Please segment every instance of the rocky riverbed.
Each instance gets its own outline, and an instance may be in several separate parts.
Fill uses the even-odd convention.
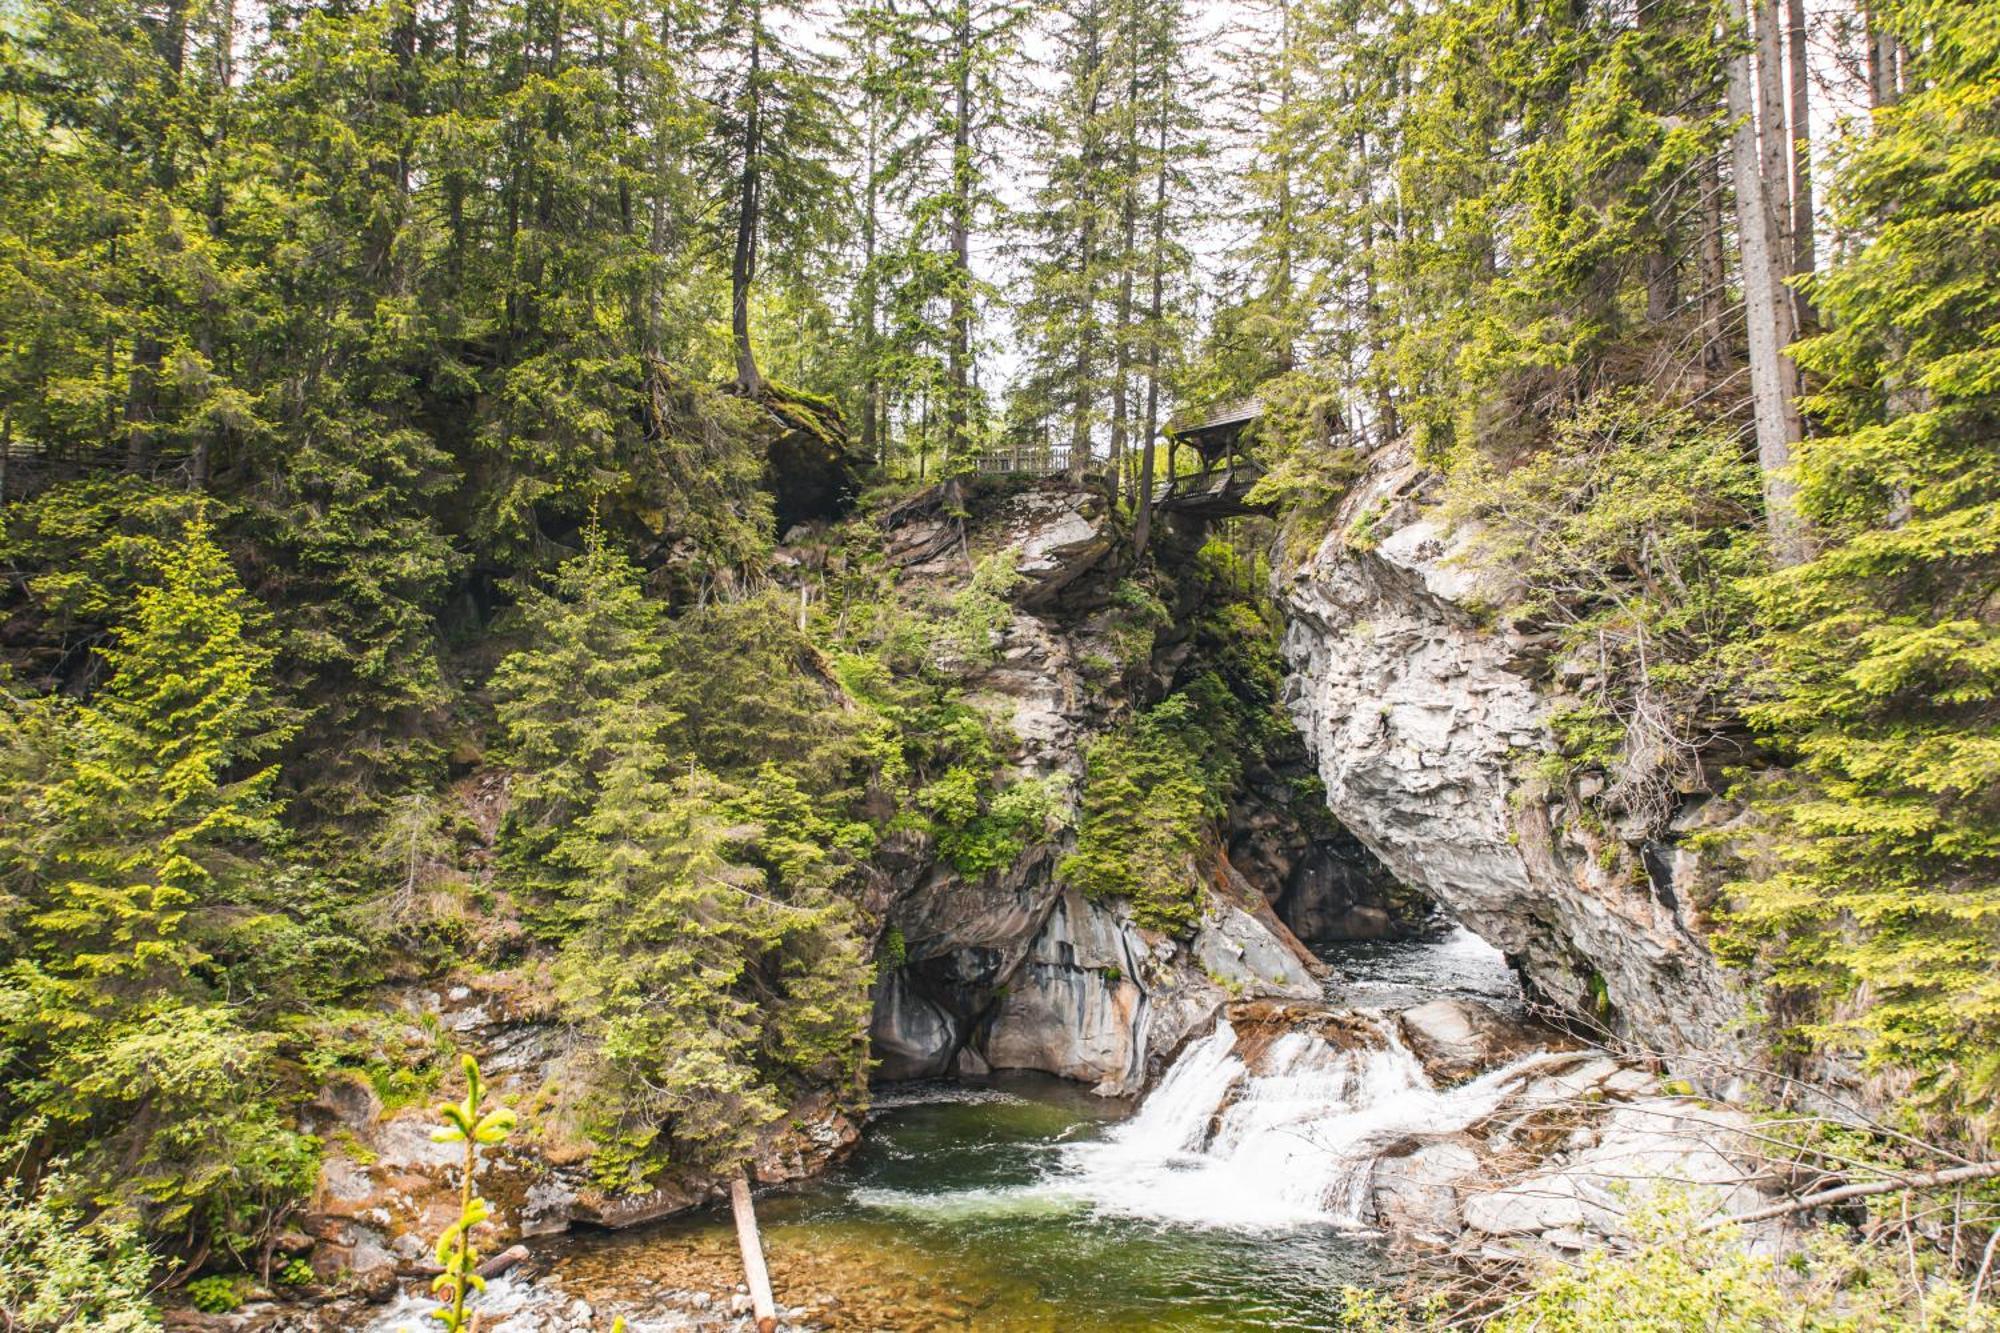
[[[1665,1089],[1658,1075],[1535,1024],[1504,997],[1505,963],[1458,931],[1398,946],[1329,950],[1328,999],[1270,998],[1230,1002],[1176,1054],[1160,1083],[1134,1106],[1040,1074],[922,1082],[883,1088],[857,1152],[823,1177],[763,1193],[759,1214],[787,1328],[837,1330],[1153,1328],[1236,1331],[1328,1327],[1343,1287],[1391,1281],[1402,1251],[1467,1262],[1535,1260],[1616,1242],[1624,1216],[1655,1189],[1689,1190],[1718,1216],[1746,1212],[1772,1197],[1755,1127],[1744,1115]],[[698,1210],[651,1224],[535,1239],[532,1260],[492,1286],[485,1333],[604,1328],[621,1315],[633,1331],[746,1328],[735,1242],[723,1211]],[[353,1294],[316,1306],[252,1307],[208,1327],[386,1332],[425,1326],[423,1283],[405,1275],[386,1308]],[[1435,979],[1429,998],[1357,996],[1363,968]],[[1783,1242],[1768,1228],[1753,1243]]]

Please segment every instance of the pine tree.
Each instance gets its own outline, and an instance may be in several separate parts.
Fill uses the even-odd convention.
[[[264,870],[257,857],[281,838],[270,759],[292,724],[269,690],[273,650],[257,641],[260,616],[199,517],[161,560],[159,582],[140,590],[132,615],[105,653],[112,672],[101,693],[85,704],[16,700],[23,725],[6,766],[9,956],[3,984],[4,1039],[18,1069],[3,1106],[32,1174],[55,1155],[71,1155],[74,1183],[92,1203],[136,1209],[150,1226],[189,1244],[252,1224],[271,1194],[302,1189],[313,1164],[309,1144],[281,1126],[267,1097],[273,1045],[214,984],[229,961],[215,954],[228,912],[260,901]]]
[[[893,355],[903,401],[919,405],[919,451],[928,450],[932,418],[947,471],[967,470],[984,427],[984,402],[976,381],[978,307],[989,288],[972,263],[973,239],[997,213],[992,137],[1004,109],[1000,69],[1014,49],[1029,10],[1017,0],[952,0],[944,5],[875,10],[885,46],[885,77],[889,87],[889,145],[883,164],[883,195],[907,221],[883,268]]]
[[[1118,140],[1115,114],[1120,78],[1107,0],[1079,0],[1055,9],[1058,87],[1038,110],[1033,122],[1040,182],[1026,219],[1027,293],[1016,314],[1020,334],[1031,350],[1030,389],[1043,430],[1060,413],[1069,470],[1079,476],[1092,466],[1109,380],[1104,360],[1108,341],[1106,298],[1112,288],[1119,224]]]
[[[1839,183],[1849,227],[1871,239],[1813,286],[1830,331],[1798,345],[1797,356],[1824,384],[1808,401],[1825,432],[1799,445],[1799,503],[1820,544],[1812,559],[1759,585],[1766,632],[1755,646],[1767,695],[1749,715],[1797,761],[1797,773],[1766,780],[1778,864],[1770,875],[1739,885],[1743,928],[1775,955],[1777,984],[1815,1001],[1806,1030],[1837,1049],[1860,1045],[1878,1066],[1915,1071],[1943,1111],[1989,1136],[2000,1072],[2000,992],[1991,963],[2000,949],[2000,825],[1994,814],[2000,776],[2000,642],[1991,592],[2000,573],[2000,378],[1989,257],[2000,250],[2000,224],[1991,204],[2000,180],[2000,30],[1980,8],[1916,2],[1870,11],[1904,54],[1902,91],[1854,146]]]
[[[598,782],[619,744],[635,739],[649,741],[674,720],[661,695],[665,618],[660,604],[644,596],[636,567],[596,528],[587,530],[584,550],[560,566],[545,586],[524,589],[518,613],[530,646],[502,660],[489,682],[508,758],[519,771],[513,798],[537,825],[561,830],[591,805]]]
[[[848,203],[846,185],[834,166],[847,145],[843,109],[828,90],[833,64],[788,39],[779,25],[798,13],[772,0],[731,0],[722,7],[710,47],[721,58],[724,87],[715,100],[722,109],[712,137],[719,152],[713,169],[728,203],[722,218],[731,234],[731,328],[737,392],[755,397],[765,386],[752,343],[751,302],[762,250],[778,249],[796,274],[809,271],[804,261],[842,238]]]

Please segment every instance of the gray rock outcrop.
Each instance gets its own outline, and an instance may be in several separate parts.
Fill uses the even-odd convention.
[[[1706,867],[1675,835],[1606,819],[1575,792],[1554,790],[1532,773],[1532,760],[1555,750],[1548,723],[1560,689],[1538,666],[1543,646],[1490,621],[1508,592],[1495,574],[1469,561],[1465,534],[1454,534],[1425,502],[1426,473],[1394,447],[1373,459],[1313,555],[1281,580],[1291,710],[1317,761],[1333,815],[1399,878],[1508,955],[1540,995],[1575,1015],[1611,1024],[1627,1037],[1664,1052],[1734,1053],[1744,999],[1705,946],[1695,904]],[[1704,817],[1691,796],[1676,827]]]
[[[1317,996],[1311,957],[1269,908],[1280,884],[1268,872],[1310,859],[1310,839],[1273,813],[1257,831],[1253,869],[1268,883],[1254,884],[1230,866],[1228,847],[1212,849],[1213,864],[1189,863],[1188,876],[1204,895],[1202,921],[1187,939],[1140,928],[1123,902],[1092,900],[1060,883],[1056,867],[1071,841],[1066,832],[1027,850],[1006,870],[969,878],[936,861],[907,864],[891,886],[887,914],[903,957],[877,984],[872,1032],[878,1079],[931,1077],[969,1070],[1037,1070],[1089,1083],[1106,1096],[1137,1094],[1193,1029],[1239,995]],[[966,579],[967,561],[1007,550],[1020,581],[985,662],[955,663],[969,700],[1004,723],[1017,745],[1010,759],[1021,778],[1074,782],[1082,777],[1084,748],[1161,685],[1159,654],[1135,651],[1111,595],[1122,573],[1109,508],[1100,493],[1064,480],[1049,480],[976,505],[962,540],[943,530],[951,516],[921,510],[898,519],[888,547],[911,588],[947,594]]]

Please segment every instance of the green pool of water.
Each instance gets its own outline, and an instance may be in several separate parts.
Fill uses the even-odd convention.
[[[758,1208],[780,1302],[814,1309],[814,1321],[845,1329],[1116,1330],[1300,1330],[1333,1328],[1343,1288],[1380,1276],[1382,1258],[1369,1242],[1323,1226],[1281,1229],[1228,1229],[1170,1223],[1108,1211],[1077,1186],[1065,1147],[1107,1132],[1118,1109],[1054,1080],[1017,1079],[978,1089],[903,1090],[897,1104],[875,1113],[861,1149],[831,1174],[795,1192],[767,1195]],[[700,1285],[701,1260],[726,1275],[735,1252],[727,1215],[721,1212],[617,1234],[573,1238],[556,1262],[568,1291],[600,1294],[649,1279],[665,1289]]]

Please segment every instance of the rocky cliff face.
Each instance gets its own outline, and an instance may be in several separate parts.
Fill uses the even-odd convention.
[[[1426,475],[1407,454],[1391,449],[1373,458],[1312,557],[1280,577],[1277,591],[1288,620],[1289,705],[1314,755],[1333,815],[1396,875],[1507,954],[1541,995],[1573,1014],[1609,1023],[1636,1041],[1667,1052],[1732,1052],[1743,998],[1704,945],[1698,904],[1710,900],[1715,874],[1682,836],[1729,813],[1704,795],[1686,794],[1664,832],[1591,805],[1588,789],[1556,790],[1532,775],[1531,760],[1554,749],[1546,719],[1560,703],[1565,665],[1547,662],[1544,646],[1492,625],[1488,610],[1506,598],[1496,574],[1468,562],[1465,546],[1426,503]]]
[[[1302,865],[1316,865],[1313,835],[1271,816],[1240,840],[1257,883],[1236,869],[1226,846],[1188,872],[1204,881],[1204,918],[1192,938],[1179,939],[1141,928],[1120,901],[1093,901],[1059,883],[1055,872],[1067,840],[1031,849],[1006,871],[971,880],[909,848],[911,860],[890,869],[889,925],[903,957],[878,982],[872,1036],[878,1078],[895,1079],[1005,1069],[1037,1070],[1091,1083],[1106,1096],[1135,1094],[1191,1031],[1235,995],[1316,995],[1312,959],[1270,907]],[[1134,663],[1110,594],[1120,574],[1107,506],[1100,494],[1062,481],[1048,481],[976,508],[961,544],[942,515],[915,518],[891,529],[888,546],[910,587],[961,585],[971,559],[1010,549],[1021,582],[988,666],[972,669],[965,680],[972,700],[1003,721],[1019,743],[1011,758],[1022,777],[1082,776],[1084,746],[1164,682],[1176,656],[1169,642]]]

